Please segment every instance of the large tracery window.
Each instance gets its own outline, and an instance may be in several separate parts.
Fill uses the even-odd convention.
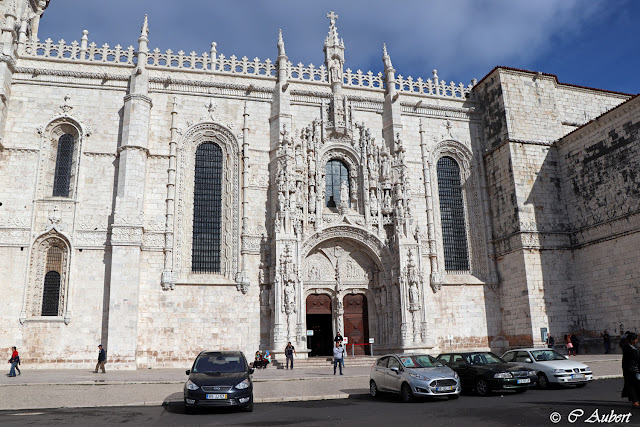
[[[326,165],[325,207],[337,207],[340,203],[340,191],[342,182],[346,182],[349,196],[351,191],[349,181],[349,171],[346,165],[340,160],[333,159],[328,161]],[[350,200],[347,200],[349,207],[350,205]]]
[[[70,189],[70,184],[72,168],[74,149],[74,137],[70,134],[66,133],[61,136],[58,141],[53,188],[53,197],[69,197]]]
[[[211,142],[206,142],[197,147],[195,165],[194,202],[193,231],[192,262],[192,272],[200,272],[217,273],[221,272],[220,251],[221,235],[222,187],[223,158],[221,147]]]
[[[469,271],[469,266],[464,207],[459,166],[452,157],[441,157],[437,163],[437,172],[439,195],[445,266],[445,271]]]

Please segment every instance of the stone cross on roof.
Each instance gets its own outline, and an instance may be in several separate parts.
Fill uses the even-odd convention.
[[[331,11],[330,13],[326,15],[330,20],[330,24],[331,26],[335,26],[335,20],[338,19],[338,15]]]

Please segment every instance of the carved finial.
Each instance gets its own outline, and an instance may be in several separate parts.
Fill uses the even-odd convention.
[[[386,44],[387,43],[383,43],[383,63],[385,68],[385,72],[389,69],[393,68],[390,57],[387,51]]]
[[[141,37],[146,37],[149,35],[148,20],[148,16],[146,13],[144,18],[143,25],[141,31]]]
[[[282,31],[283,30],[279,29],[278,40],[277,46],[278,50],[278,56],[280,57],[284,57],[286,56],[284,43],[282,35]]]
[[[383,43],[383,57],[388,56],[386,45],[386,43]]]
[[[338,19],[338,15],[331,11],[328,15],[327,13],[327,18],[331,19],[330,20],[330,24],[332,27],[335,26],[335,20]]]
[[[174,96],[172,105],[173,105],[172,113],[173,112],[177,112],[177,97]]]

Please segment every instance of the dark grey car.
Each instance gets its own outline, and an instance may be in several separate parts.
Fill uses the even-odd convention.
[[[375,398],[380,392],[390,392],[399,393],[403,401],[409,402],[418,396],[445,396],[451,399],[457,399],[462,391],[458,376],[453,370],[439,362],[434,358],[425,354],[390,354],[379,358],[371,368],[370,377],[370,395]]]

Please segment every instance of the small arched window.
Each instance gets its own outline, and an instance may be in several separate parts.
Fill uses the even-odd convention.
[[[74,148],[74,137],[70,134],[66,133],[61,136],[58,141],[53,188],[53,197],[69,197],[72,171]]]
[[[437,163],[437,172],[443,242],[445,267],[445,271],[469,271],[469,262],[465,221],[465,215],[459,166],[452,157],[441,157]]]
[[[46,273],[44,278],[42,299],[41,316],[60,316],[61,275],[63,264],[63,251],[61,247],[55,246],[51,246],[47,252],[46,267]]]
[[[346,165],[342,161],[335,159],[328,161],[326,165],[325,206],[330,207],[337,207],[340,203],[340,191],[342,182],[346,182],[349,198],[350,199],[351,190],[349,180],[349,171]],[[348,205],[350,206],[350,200],[347,200]]]
[[[217,144],[210,142],[204,142],[196,149],[195,170],[193,232],[192,259],[192,272],[219,273],[221,269],[220,255],[221,237],[222,189],[222,179],[223,163],[222,150]]]

